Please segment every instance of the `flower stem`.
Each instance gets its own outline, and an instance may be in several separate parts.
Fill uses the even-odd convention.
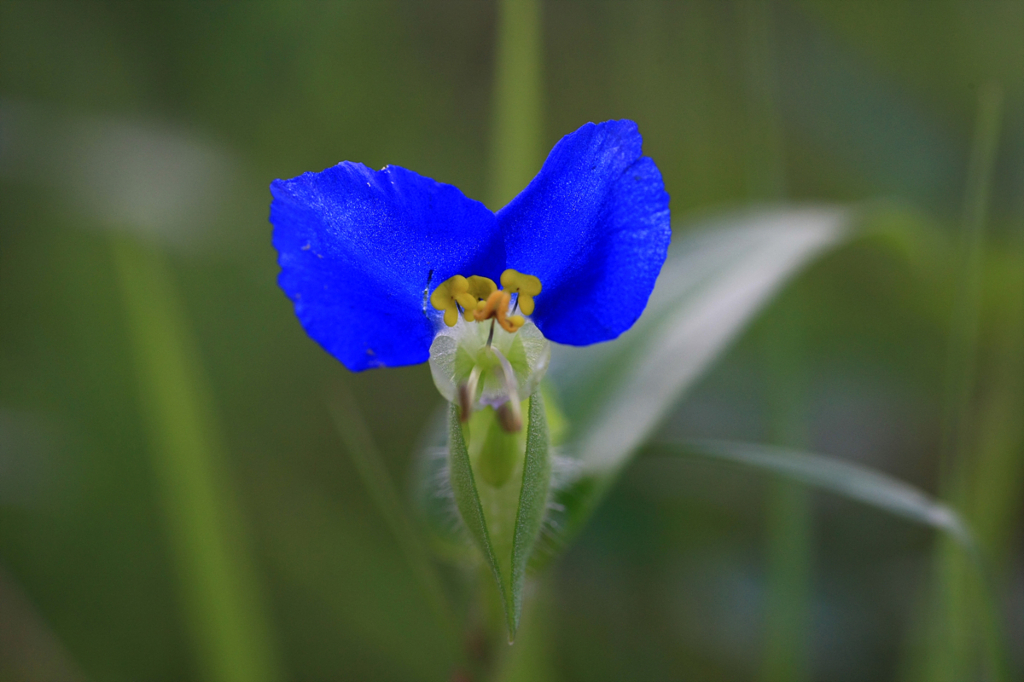
[[[498,7],[498,19],[494,90],[494,123],[492,140],[490,207],[496,209],[502,207],[527,185],[543,161],[542,12],[541,0],[500,0]],[[504,637],[504,626],[493,621],[489,626],[495,642]],[[523,679],[539,679],[542,675],[530,674],[530,670],[523,670]],[[489,348],[493,340],[494,320],[487,343]],[[515,409],[520,408],[516,399]]]
[[[543,158],[542,73],[542,9],[540,0],[502,0],[499,5],[494,102],[494,124],[492,144],[490,205],[494,210],[504,205],[523,189],[538,169]]]

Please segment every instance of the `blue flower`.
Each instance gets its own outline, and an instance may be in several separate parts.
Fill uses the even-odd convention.
[[[654,161],[642,155],[642,140],[633,121],[624,120],[586,125],[559,140],[534,180],[506,207],[495,213],[450,186],[393,165],[376,172],[359,163],[344,162],[320,172],[272,182],[270,218],[281,271],[278,283],[294,304],[297,315],[308,334],[352,371],[426,362],[434,335],[443,328],[446,304],[451,325],[460,309],[468,319],[498,316],[511,332],[522,323],[515,308],[528,314],[547,340],[580,346],[613,339],[629,328],[642,313],[665,258],[670,236],[669,199]],[[497,293],[488,310],[484,309],[495,281],[501,281],[505,297],[518,292],[511,310],[505,310]]]

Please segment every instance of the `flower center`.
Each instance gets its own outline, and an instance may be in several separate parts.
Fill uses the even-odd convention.
[[[519,432],[524,424],[520,401],[532,394],[546,371],[550,354],[550,344],[533,323],[514,313],[520,309],[528,315],[534,310],[533,296],[541,292],[541,284],[538,278],[508,269],[501,275],[502,289],[498,289],[494,282],[484,277],[453,276],[437,287],[429,298],[433,307],[444,312],[445,326],[438,330],[430,349],[430,365],[435,384],[443,396],[460,407],[460,417],[464,423],[477,411],[493,408],[491,413],[502,430],[512,433]],[[488,327],[472,323],[489,321]]]
[[[456,325],[461,310],[467,322],[494,320],[507,332],[514,333],[526,323],[522,315],[508,315],[512,294],[516,294],[516,304],[512,311],[519,309],[527,315],[533,314],[534,306],[533,297],[541,293],[541,282],[537,277],[520,273],[512,269],[506,269],[501,276],[502,290],[491,279],[480,276],[465,277],[458,275],[451,277],[436,288],[430,297],[431,304],[435,309],[444,311],[444,322],[449,328]]]

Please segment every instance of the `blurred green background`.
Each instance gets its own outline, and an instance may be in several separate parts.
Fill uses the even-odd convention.
[[[940,539],[933,531],[826,494],[789,490],[760,473],[703,461],[639,458],[627,471],[585,531],[536,586],[541,606],[523,628],[533,628],[537,680],[980,680],[978,653],[948,653],[942,628],[966,627],[971,645],[1003,642],[1008,679],[1024,666],[1024,2],[544,2],[537,20],[536,89],[503,100],[494,93],[499,7],[489,2],[162,3],[2,2],[0,21],[0,680],[452,680],[458,656],[343,445],[326,405],[338,393],[353,396],[393,480],[404,490],[424,425],[442,404],[425,366],[350,374],[305,335],[275,280],[267,183],[348,160],[409,167],[499,208],[511,181],[500,176],[502,111],[527,98],[541,138],[521,162],[538,169],[545,150],[586,121],[634,118],[671,194],[674,233],[716,211],[766,202],[879,203],[879,219],[906,239],[859,241],[817,262],[782,293],[674,411],[664,433],[785,444],[854,460],[900,478],[955,504],[975,526],[1002,632],[994,634],[958,614]],[[961,659],[938,666],[939,651]]]

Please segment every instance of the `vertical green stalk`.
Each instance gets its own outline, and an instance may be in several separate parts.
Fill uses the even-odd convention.
[[[455,616],[436,570],[415,524],[406,511],[370,433],[369,429],[352,396],[344,389],[340,389],[330,407],[332,417],[339,435],[364,485],[398,543],[416,577],[445,637],[454,651],[458,649],[459,632]]]
[[[769,538],[767,555],[768,563],[766,606],[766,639],[760,678],[770,682],[793,682],[809,679],[809,651],[811,602],[812,546],[812,516],[808,490],[802,484],[779,478],[773,482],[769,495],[766,523]]]
[[[543,159],[543,83],[542,0],[500,0],[498,7],[493,105],[493,135],[491,143],[490,204],[493,209],[501,208],[526,186],[539,169]],[[516,645],[508,654],[514,659],[520,659],[516,668],[524,679],[541,679],[545,663],[532,648]],[[497,630],[493,635],[497,642],[505,638]]]
[[[963,258],[959,271],[950,331],[946,380],[946,397],[940,458],[940,485],[942,494],[955,508],[970,510],[970,481],[977,462],[972,457],[978,434],[972,419],[975,394],[978,334],[987,212],[999,135],[1001,112],[1001,91],[990,84],[979,92],[979,106],[968,176],[963,223]],[[976,678],[981,657],[985,653],[989,679],[999,679],[1003,674],[998,631],[986,602],[986,586],[980,581],[971,560],[952,542],[940,538],[936,549],[935,576],[936,580],[924,667],[925,679],[935,682],[950,682]]]
[[[1002,323],[1001,331],[994,348],[988,381],[989,391],[977,417],[976,462],[973,472],[970,513],[981,548],[996,570],[996,579],[1003,579],[1010,563],[1015,542],[1019,542],[1021,534],[1014,526],[1020,506],[1024,499],[1024,421],[1020,417],[1024,412],[1024,317],[1024,186],[1020,193],[1021,203],[1015,238],[1007,250],[1012,260],[1012,270],[1006,281],[998,316]]]
[[[760,678],[768,682],[799,682],[810,678],[810,627],[813,550],[813,527],[809,491],[799,483],[779,478],[770,483],[766,513],[767,549],[767,572],[764,634],[765,641]],[[797,301],[783,299],[783,307],[775,309],[766,321],[765,338],[765,387],[768,402],[769,438],[773,443],[799,449],[807,447],[807,427],[803,407],[806,401],[802,367],[801,310]]]
[[[495,70],[490,203],[493,209],[501,208],[526,186],[539,169],[543,156],[542,9],[540,0],[500,0],[498,19]]]
[[[744,5],[745,33],[747,44],[747,92],[749,107],[748,123],[750,139],[747,169],[748,191],[752,200],[762,202],[778,202],[785,198],[787,191],[786,185],[785,158],[781,121],[778,109],[778,80],[774,20],[771,6],[768,0],[754,0]]]
[[[810,677],[809,654],[813,542],[812,535],[812,516],[808,491],[800,484],[777,478],[770,485],[766,510],[767,568],[763,657],[760,677],[767,682],[800,682]],[[777,103],[778,81],[773,14],[768,0],[757,0],[746,5],[747,74],[750,142],[748,173],[749,196],[755,202],[777,202],[785,199],[786,189],[784,145]],[[802,353],[800,306],[775,310],[766,322],[764,358],[770,439],[777,444],[798,448],[807,447],[806,420],[801,408],[805,401],[800,360]]]
[[[970,447],[970,413],[973,399],[977,358],[977,343],[985,242],[985,227],[1001,118],[1001,91],[992,84],[980,91],[977,118],[968,174],[963,221],[962,260],[959,270],[950,330],[946,375],[946,399],[943,423],[940,479],[950,487],[960,478],[958,469],[969,464],[964,460]],[[945,494],[955,494],[954,490],[947,488]]]
[[[1009,248],[1013,268],[1006,284],[1000,315],[1003,326],[993,354],[994,362],[989,370],[988,395],[978,412],[975,445],[976,462],[972,468],[969,512],[974,524],[981,550],[988,561],[994,593],[1009,588],[1013,553],[1019,546],[1021,531],[1014,526],[1018,518],[1017,511],[1024,500],[1024,422],[1020,417],[1024,412],[1024,314],[1024,200],[1022,203],[1015,242]],[[1004,659],[1003,650],[1004,635],[1000,626],[1005,615],[1000,612],[1001,601],[990,596],[982,606],[987,607],[989,660],[997,662]],[[1005,671],[1002,677],[1017,679],[1024,677],[1024,670]]]
[[[280,678],[274,648],[254,566],[247,552],[242,521],[228,473],[225,453],[214,413],[213,402],[178,295],[162,255],[129,237],[115,237],[112,244],[115,268],[120,286],[143,415],[148,429],[153,469],[178,575],[187,624],[197,652],[199,678],[216,682],[263,682]]]

